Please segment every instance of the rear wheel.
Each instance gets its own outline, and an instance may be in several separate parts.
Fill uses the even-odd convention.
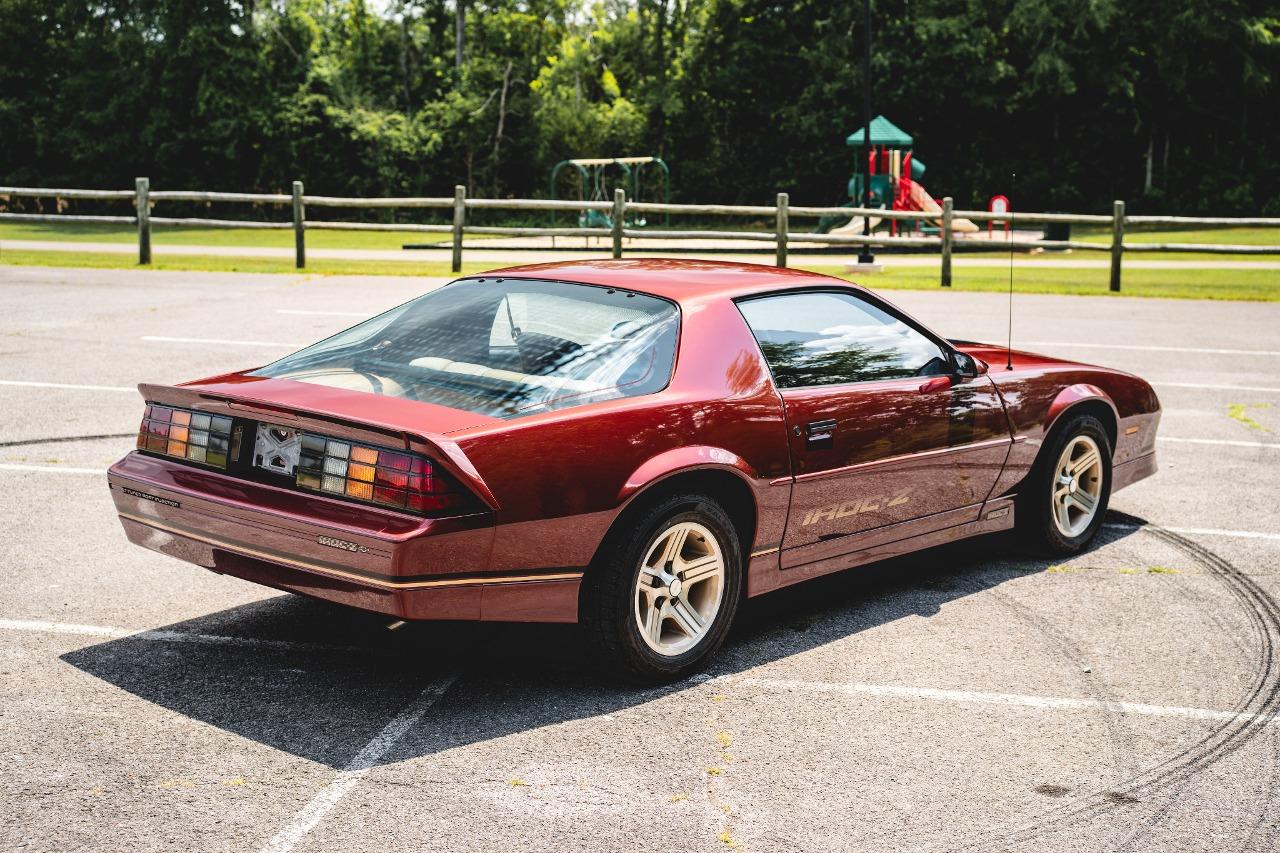
[[[1102,423],[1094,415],[1082,414],[1071,419],[1042,450],[1042,455],[1020,498],[1019,523],[1025,539],[1038,550],[1054,554],[1074,554],[1083,549],[1097,533],[1108,506],[1112,480],[1112,453],[1108,435]]]
[[[668,497],[636,518],[624,520],[626,527],[613,535],[587,578],[583,596],[581,621],[592,650],[606,668],[636,681],[661,682],[685,677],[703,667],[722,644],[735,614],[741,587],[741,551],[736,530],[722,507],[703,495],[687,494]]]

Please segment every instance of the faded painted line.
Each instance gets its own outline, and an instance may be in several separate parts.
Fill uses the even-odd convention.
[[[287,315],[316,316],[350,317],[361,318],[367,318],[373,315],[356,312],[326,311],[296,309],[276,309],[275,313]]]
[[[1227,446],[1280,449],[1280,443],[1254,442],[1250,441],[1232,440],[1200,439],[1176,437],[1157,436],[1157,441],[1178,443]]]
[[[1131,345],[1096,343],[1032,341],[1033,342],[1021,342],[1019,346],[1081,348],[1138,351],[1166,352],[1262,356],[1280,357],[1280,351],[1218,348],[1203,348],[1145,345]]]
[[[0,463],[0,471],[49,473],[83,475],[105,475],[108,470],[104,468],[86,468],[52,465],[36,465],[16,463]]]
[[[17,387],[99,391],[137,393],[136,387],[130,386],[113,386],[44,382],[9,380],[0,380],[0,386]]]
[[[1257,722],[1274,726],[1280,720],[1279,714],[1242,714],[1234,712],[1189,707],[1057,697],[858,683],[838,683],[781,679],[744,678],[739,683],[755,686],[785,690],[915,699],[966,704],[1013,706],[1053,710],[1079,710],[1216,721],[1223,720]]]
[[[108,639],[125,639],[194,644],[293,650],[350,652],[368,654],[371,649],[295,641],[192,633],[160,629],[150,629],[138,630],[104,626],[34,620],[0,619],[0,630],[58,634]]]
[[[429,684],[417,698],[397,714],[342,770],[336,778],[325,786],[295,817],[261,848],[262,853],[287,853],[295,848],[315,827],[394,746],[410,729],[419,722],[453,684],[455,676],[444,676]]]
[[[1204,535],[1231,538],[1271,540],[1280,541],[1280,533],[1206,528],[1172,527],[1161,525],[1159,529],[1182,535]],[[1103,528],[1119,530],[1138,531],[1145,529],[1145,525],[1113,523],[1104,523]]]
[[[1210,390],[1245,391],[1263,393],[1280,393],[1280,387],[1250,386],[1219,384],[1186,383],[1176,382],[1152,381],[1151,384],[1158,387],[1180,388]]]
[[[213,339],[144,335],[139,340],[151,342],[182,343],[217,345],[279,347],[288,348],[300,348],[308,345],[303,343],[289,342],[257,341],[226,339]]]

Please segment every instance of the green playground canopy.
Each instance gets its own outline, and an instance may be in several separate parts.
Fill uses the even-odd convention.
[[[910,148],[913,143],[913,138],[882,115],[874,117],[870,123],[872,145],[885,146],[893,148]],[[853,147],[865,147],[865,128],[861,128],[846,138],[847,145]]]

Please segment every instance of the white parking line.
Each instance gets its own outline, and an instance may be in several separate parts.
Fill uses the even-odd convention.
[[[50,473],[84,475],[106,475],[107,468],[85,468],[54,465],[36,465],[16,463],[0,463],[0,471]]]
[[[1173,527],[1161,525],[1159,529],[1181,535],[1202,535],[1232,538],[1271,540],[1280,541],[1280,533],[1207,528]],[[1104,528],[1119,530],[1139,531],[1144,529],[1145,525],[1114,523],[1103,523]]]
[[[1158,381],[1152,381],[1151,384],[1157,387],[1182,388],[1208,390],[1244,391],[1263,393],[1280,393],[1280,387],[1250,386],[1223,384],[1212,384],[1190,383]]]
[[[137,388],[132,386],[113,386],[43,382],[11,380],[0,380],[0,386],[35,388],[45,388],[100,391],[137,393]]]
[[[289,853],[383,757],[439,700],[454,682],[454,676],[445,676],[429,684],[418,697],[398,714],[342,769],[337,777],[327,785],[283,828],[261,848],[262,853]]]
[[[289,342],[257,341],[226,339],[213,339],[145,335],[140,337],[140,340],[151,342],[183,343],[217,345],[278,347],[291,348],[300,348],[308,345],[303,343]]]
[[[324,316],[345,317],[366,318],[373,315],[357,312],[326,311],[295,309],[276,309],[276,313],[287,315]]]
[[[1254,442],[1250,441],[1232,440],[1201,439],[1177,437],[1157,436],[1157,441],[1179,443],[1210,445],[1280,449],[1280,443]]]
[[[858,683],[846,683],[760,678],[744,678],[738,683],[776,689],[828,693],[857,694],[970,704],[1010,705],[1043,709],[1101,711],[1138,715],[1172,717],[1201,720],[1237,720],[1275,725],[1280,719],[1279,714],[1241,714],[1234,712],[1188,707],[1056,697]]]
[[[294,641],[181,632],[161,629],[148,629],[140,630],[103,626],[35,620],[0,619],[0,630],[73,635],[107,639],[132,639],[167,642],[266,648],[282,650],[335,651],[368,654],[371,649]]]
[[[1020,342],[1018,346],[1035,347],[1057,347],[1165,352],[1265,356],[1280,357],[1280,351],[1239,349],[1182,347],[1145,345],[1131,345],[1099,343],[1031,341],[1033,342]]]

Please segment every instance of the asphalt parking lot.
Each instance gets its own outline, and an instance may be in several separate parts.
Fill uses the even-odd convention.
[[[225,578],[128,545],[113,512],[101,470],[132,447],[142,405],[134,383],[179,381],[260,364],[438,284],[441,280],[0,268],[0,759],[0,845],[13,850],[764,850],[1280,850],[1280,304],[1022,296],[1015,303],[1015,345],[1128,369],[1153,381],[1164,405],[1159,475],[1116,494],[1104,534],[1090,551],[1063,563],[1029,559],[1003,538],[980,539],[832,577],[751,601],[709,675],[656,691],[622,687],[585,672],[572,628],[551,626],[387,625],[385,621]],[[995,294],[900,292],[889,297],[948,336],[1003,341],[1005,299]]]

